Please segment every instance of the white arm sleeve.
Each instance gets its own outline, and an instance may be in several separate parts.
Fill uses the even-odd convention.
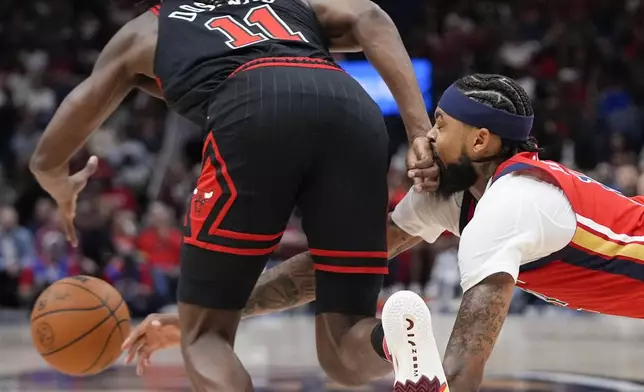
[[[392,219],[395,224],[410,235],[421,237],[426,241],[430,243],[434,242],[446,229],[456,235],[459,235],[459,229],[460,207],[462,203],[463,193],[456,194],[446,199],[442,199],[431,193],[421,193],[415,192],[412,188],[397,206],[392,214]]]
[[[516,281],[520,266],[547,256],[565,247],[571,241],[576,229],[576,218],[568,200],[561,190],[555,186],[528,176],[512,174],[500,178],[486,191],[476,208],[474,216],[462,233],[458,255],[458,260],[461,277],[461,286],[465,292],[492,274],[503,272],[510,274]]]

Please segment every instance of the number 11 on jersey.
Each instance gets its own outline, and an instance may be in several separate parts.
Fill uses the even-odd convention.
[[[250,9],[244,18],[244,25],[229,15],[211,18],[206,24],[206,27],[212,30],[220,32],[228,38],[226,43],[230,48],[235,49],[241,48],[271,39],[280,40],[288,40],[308,42],[301,32],[295,32],[281,19],[269,5],[263,5]],[[261,32],[254,33],[249,29],[256,26]]]

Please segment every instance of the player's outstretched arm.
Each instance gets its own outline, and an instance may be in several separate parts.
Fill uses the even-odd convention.
[[[432,126],[410,59],[395,25],[387,13],[370,0],[307,0],[315,12],[330,42],[331,50],[339,48],[343,51],[356,46],[360,48],[384,80],[398,104],[411,147],[407,161],[407,167],[410,171],[409,176],[413,178],[417,190],[432,191],[436,189],[438,170],[433,164],[431,151],[427,135]]]
[[[483,376],[485,364],[492,351],[507,315],[515,284],[514,279],[508,273],[497,273],[488,277],[470,289],[464,294],[454,327],[448,343],[443,364],[449,387],[451,392],[474,392],[479,390]]]
[[[83,170],[70,176],[68,164],[75,152],[79,150],[91,134],[116,108],[133,88],[139,87],[156,95],[158,91],[151,87],[149,81],[152,76],[157,24],[156,17],[150,13],[143,15],[124,26],[110,41],[99,56],[91,75],[72,91],[61,104],[47,127],[36,148],[30,162],[30,168],[40,184],[57,202],[63,219],[63,224],[68,240],[75,246],[77,242],[73,222],[77,196],[97,167],[97,159],[93,156]]]
[[[138,86],[145,75],[153,75],[154,37],[149,37],[149,28],[143,20],[149,15],[143,15],[124,26],[109,42],[99,56],[91,74],[66,97],[56,112],[40,140],[31,160],[31,167],[36,174],[64,167],[73,155],[84,143],[93,131],[113,112],[132,89]]]
[[[426,137],[431,128],[431,124],[409,55],[406,50],[396,27],[388,14],[370,0],[308,0],[331,43],[331,47],[338,46],[356,45],[361,48],[365,55],[381,75],[398,103],[410,142],[417,137]]]

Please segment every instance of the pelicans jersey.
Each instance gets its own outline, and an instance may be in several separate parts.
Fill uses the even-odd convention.
[[[627,197],[587,176],[567,168],[556,162],[538,160],[537,155],[532,153],[520,153],[502,164],[496,171],[493,181],[512,172],[527,172],[562,189],[576,215],[577,225],[574,236],[568,245],[559,251],[541,259],[523,265],[520,270],[517,286],[552,303],[571,308],[607,314],[638,318],[644,318],[644,197]]]

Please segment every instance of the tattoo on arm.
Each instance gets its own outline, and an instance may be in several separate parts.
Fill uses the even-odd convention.
[[[388,218],[387,235],[387,246],[389,259],[393,258],[421,242],[422,242],[422,238],[413,236],[409,234],[396,225],[390,214]]]
[[[244,317],[273,313],[300,306],[315,300],[315,274],[312,259],[308,251],[295,256],[275,267],[268,270],[261,275],[242,313]]]
[[[488,277],[480,283],[469,290],[464,294],[454,327],[447,346],[444,363],[448,384],[452,391],[478,391],[483,375],[484,366],[491,353],[506,317],[512,297],[514,282],[511,276],[505,273],[498,273]]]
[[[244,317],[273,313],[297,307],[315,300],[315,273],[312,259],[308,251],[295,256],[275,267],[268,270],[261,275],[242,313]],[[414,237],[401,230],[389,217],[388,234],[388,246],[390,259],[422,241],[420,237]]]

